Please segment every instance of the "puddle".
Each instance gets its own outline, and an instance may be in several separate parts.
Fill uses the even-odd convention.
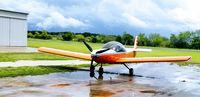
[[[112,74],[104,74],[103,78],[102,80],[98,80],[94,78],[89,78],[89,71],[80,71],[60,73],[54,73],[46,75],[30,76],[0,78],[0,97],[13,97],[30,96],[55,97],[59,96],[64,97],[135,97],[178,97],[200,97],[200,68],[193,66],[185,66],[181,67],[175,64],[173,66],[169,63],[141,63],[143,64],[132,65],[128,65],[133,68],[134,68],[135,74],[139,76],[131,77],[122,75]],[[128,73],[127,69],[121,65],[114,65],[112,66],[103,67],[105,71],[113,72]]]

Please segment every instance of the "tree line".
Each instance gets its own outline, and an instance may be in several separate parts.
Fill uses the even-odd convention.
[[[66,32],[48,32],[44,30],[42,31],[28,31],[28,38],[48,39],[56,39],[66,41],[80,41],[84,40],[88,42],[97,43],[105,43],[111,41],[117,41],[125,45],[133,45],[134,43],[134,39],[135,37],[130,34],[126,32],[125,32],[121,35],[112,35],[96,34],[88,32],[80,33],[76,33],[68,31]],[[180,34],[174,35],[176,34],[171,34],[169,38],[161,36],[160,34],[156,33],[147,34],[143,33],[138,34],[138,45],[140,46],[144,46],[163,47],[180,48],[199,49],[200,49],[200,30],[197,30],[193,32],[187,31],[178,33]]]

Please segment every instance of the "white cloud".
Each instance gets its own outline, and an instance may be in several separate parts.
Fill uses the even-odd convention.
[[[126,22],[132,26],[140,27],[144,28],[142,27],[147,27],[147,24],[143,21],[138,18],[136,18],[136,17],[131,15],[127,13],[123,13],[122,15],[127,21]]]
[[[41,28],[45,29],[49,29],[53,27],[69,28],[70,27],[85,27],[88,25],[86,24],[80,20],[77,19],[70,16],[65,16],[61,13],[62,11],[63,10],[59,7],[53,5],[49,5],[46,3],[42,2],[39,0],[17,0],[19,1],[9,0],[3,1],[0,0],[0,4],[1,8],[7,9],[9,10],[24,11],[29,13],[28,20],[29,23],[35,24],[35,26]]]
[[[67,17],[64,17],[61,13],[55,12],[51,12],[53,13],[49,13],[51,14],[47,16],[43,21],[36,24],[37,27],[41,28],[46,29],[58,26],[62,28],[75,27],[87,26],[84,24],[84,23],[78,20],[71,17],[65,18]]]
[[[30,12],[29,19],[29,23],[34,24],[41,28],[51,29],[52,27],[69,28],[88,28],[88,29],[92,28],[101,29],[110,28],[114,29],[114,27],[118,27],[117,29],[112,31],[117,31],[120,29],[126,28],[134,30],[134,28],[144,31],[153,31],[168,32],[166,31],[173,32],[177,32],[187,30],[191,30],[200,29],[200,5],[199,7],[200,1],[198,0],[99,0],[95,1],[91,0],[75,0],[77,1],[69,0],[61,0],[62,2],[57,1],[53,0],[11,0],[0,0],[0,7],[3,8],[15,10],[22,10]],[[99,27],[106,27],[104,28],[97,28]]]

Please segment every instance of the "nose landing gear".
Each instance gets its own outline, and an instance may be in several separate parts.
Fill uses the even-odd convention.
[[[94,77],[95,75],[95,68],[98,64],[94,66],[93,63],[93,61],[91,61],[90,72],[90,77]],[[101,78],[103,78],[103,74],[104,70],[102,66],[102,63],[100,67],[99,66],[99,71],[98,71],[100,79]]]

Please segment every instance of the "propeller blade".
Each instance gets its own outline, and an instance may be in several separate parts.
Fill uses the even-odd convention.
[[[83,42],[85,45],[89,50],[91,53],[93,51],[90,45],[88,44],[83,40]]]
[[[106,49],[100,50],[95,53],[97,54],[102,53],[111,49],[108,48]]]

